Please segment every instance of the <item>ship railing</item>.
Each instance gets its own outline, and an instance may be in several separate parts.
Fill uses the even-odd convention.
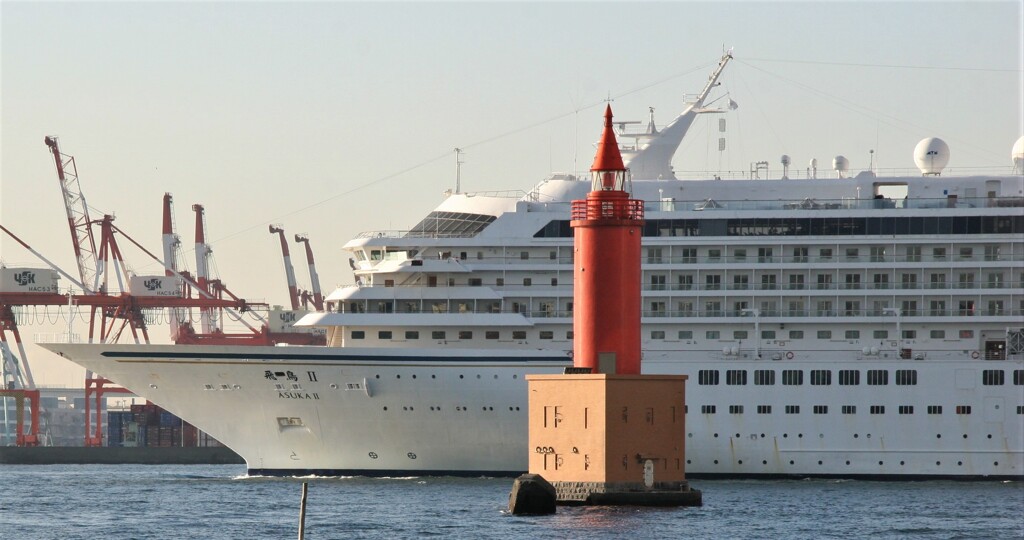
[[[910,255],[900,254],[880,256],[863,255],[853,256],[805,256],[773,255],[765,256],[721,255],[663,255],[659,256],[645,255],[641,261],[648,265],[668,264],[673,265],[700,264],[727,264],[746,265],[767,264],[794,264],[833,263],[846,265],[850,263],[897,263],[940,262],[944,263],[955,262],[1013,262],[1024,261],[1024,253],[974,254],[973,253],[953,256]],[[507,257],[507,262],[529,262]],[[566,262],[571,262],[571,258],[567,258]]]
[[[741,170],[674,170],[675,177],[682,180],[751,180],[781,179],[784,174],[783,169],[762,169],[753,172],[749,169]],[[1006,176],[1014,173],[1012,166],[990,166],[988,167],[948,167],[942,171],[944,176]],[[822,168],[816,171],[808,168],[789,167],[786,175],[789,179],[798,180],[821,181],[823,182],[841,180],[835,171]],[[921,170],[914,168],[875,168],[873,171],[876,177],[898,177],[921,178]],[[859,172],[849,171],[846,176],[846,180],[856,176]]]
[[[790,210],[814,212],[834,210],[877,210],[900,209],[978,208],[1007,208],[1024,206],[1024,197],[959,197],[888,199],[864,198],[818,199],[807,197],[798,199],[754,200],[732,200],[714,199],[692,200],[648,200],[643,202],[647,212],[669,212],[686,211],[703,212],[724,210],[739,211]],[[672,236],[667,228],[664,236]]]

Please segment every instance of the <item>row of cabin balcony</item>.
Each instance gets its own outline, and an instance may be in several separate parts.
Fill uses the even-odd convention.
[[[950,290],[996,290],[1024,288],[1024,273],[1020,274],[1016,282],[1007,280],[1002,272],[990,272],[983,281],[978,281],[973,273],[960,273],[955,280],[949,279],[945,273],[900,273],[898,282],[896,272],[865,274],[842,272],[838,270],[828,273],[783,274],[787,281],[780,284],[779,275],[757,272],[753,274],[719,273],[675,274],[676,279],[672,283],[671,274],[648,274],[641,288],[646,291],[788,290]],[[469,278],[463,283],[455,278],[439,281],[436,276],[428,276],[426,284],[418,281],[403,285],[396,285],[393,279],[383,279],[383,288],[408,289],[418,289],[424,287],[438,287],[441,282],[447,287],[491,287],[506,290],[518,290],[529,287],[548,287],[566,289],[573,283],[567,274],[562,281],[557,277],[524,277],[521,282],[509,283],[507,279],[500,277],[485,282],[483,278]]]
[[[690,264],[755,263],[760,264],[783,263],[823,263],[864,262],[873,263],[966,262],[1024,261],[1024,243],[989,244],[982,246],[964,246],[952,243],[941,245],[871,246],[843,247],[838,244],[827,246],[793,246],[788,254],[775,254],[787,250],[787,246],[728,246],[712,247],[676,246],[646,247],[642,261],[648,264]],[[530,250],[506,248],[502,254],[493,253],[443,250],[436,253],[440,260],[452,259],[470,263],[476,261],[480,263],[515,264],[544,262],[556,264],[570,264],[574,261],[571,246],[553,250]],[[386,252],[379,250],[370,250],[368,259],[362,251],[355,251],[358,261],[413,260],[418,251]]]
[[[787,301],[785,309],[781,309],[776,301],[761,302],[757,311],[760,318],[833,317],[890,317],[898,314],[902,317],[1006,317],[1024,315],[1024,300],[1020,300],[1017,308],[1007,308],[1012,303],[1001,300],[991,300],[984,304],[973,299],[929,300],[902,300],[897,311],[888,302],[880,301],[866,308],[860,300],[813,300],[805,299]],[[492,314],[511,313],[533,318],[571,318],[573,314],[573,303],[552,301],[510,302],[505,306],[496,301],[475,302],[441,301],[375,301],[347,302],[341,307],[343,313],[394,313],[413,314],[420,313],[435,314],[458,313]],[[722,300],[705,300],[702,309],[691,302],[680,302],[670,311],[668,301],[650,301],[642,311],[642,317],[719,318],[740,318],[749,316],[751,303],[747,301],[735,301],[731,309],[725,308]]]

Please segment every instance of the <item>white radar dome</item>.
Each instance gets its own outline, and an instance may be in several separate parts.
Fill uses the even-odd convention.
[[[1012,149],[1011,155],[1015,173],[1020,174],[1024,174],[1024,135],[1017,140]]]
[[[924,139],[917,144],[914,151],[914,161],[921,171],[923,175],[939,175],[948,163],[950,156],[949,146],[941,139],[933,137]]]
[[[833,160],[833,170],[839,173],[839,177],[843,177],[845,172],[849,170],[849,160],[841,155],[837,155]]]
[[[812,168],[816,169],[818,165],[818,161],[816,158],[812,158],[809,163],[809,166]]]
[[[790,156],[786,155],[782,155],[781,158],[781,164],[785,166],[790,166],[791,162]]]

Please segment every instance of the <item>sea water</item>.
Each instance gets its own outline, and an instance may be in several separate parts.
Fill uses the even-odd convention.
[[[0,465],[0,539],[269,539],[296,538],[302,482],[309,481],[306,522],[306,539],[391,538],[633,538],[1024,538],[1024,482],[949,481],[895,482],[833,480],[693,481],[693,486],[704,491],[702,508],[560,507],[554,516],[511,516],[506,510],[512,479],[505,478],[410,477],[406,478],[272,478],[247,476],[243,466],[138,466],[134,465],[26,466]]]

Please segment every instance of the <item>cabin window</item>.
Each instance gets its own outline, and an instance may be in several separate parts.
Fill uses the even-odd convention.
[[[911,405],[899,405],[898,408],[898,414],[903,415],[909,415],[914,414],[914,407]]]
[[[775,374],[774,370],[754,370],[754,385],[775,385]]]
[[[704,414],[715,414],[716,410],[716,406],[714,405],[702,405],[701,408],[701,413]]]
[[[745,330],[737,330],[733,332],[733,339],[740,340],[747,339],[749,333]]]
[[[872,334],[873,339],[878,339],[883,340],[888,338],[888,331],[886,330],[874,330]]]
[[[942,406],[940,405],[931,405],[927,406],[927,414],[937,414],[941,415],[942,413]]]
[[[785,414],[799,414],[800,412],[800,406],[798,405],[786,405],[785,408]]]
[[[499,335],[500,335],[499,331],[485,331],[485,339],[491,340],[495,340],[499,339]]]
[[[761,337],[762,339],[771,340],[776,339],[776,332],[773,330],[762,330],[761,333]]]
[[[527,332],[522,330],[514,330],[512,334],[514,340],[523,340],[527,339]]]
[[[888,385],[888,374],[887,370],[867,370],[867,385]]]
[[[842,385],[860,385],[860,372],[857,370],[839,370],[838,374],[839,384]]]
[[[742,414],[744,410],[744,406],[742,405],[730,405],[729,408],[729,413],[732,414]]]
[[[548,340],[553,339],[553,331],[540,331],[539,334],[539,338],[542,339]]]
[[[392,339],[392,331],[388,330],[380,330],[382,331],[378,331],[378,339],[384,340],[388,340]]]
[[[883,405],[871,405],[869,411],[871,415],[885,414],[885,406]]]
[[[726,375],[727,385],[747,385],[747,374],[746,370],[727,370]]]
[[[831,370],[810,370],[810,381],[812,385],[831,385]]]
[[[677,332],[678,339],[683,340],[691,340],[693,337],[693,332],[690,330],[681,330]]]
[[[782,385],[803,385],[803,370],[783,370],[782,375]]]
[[[405,339],[410,340],[415,340],[419,339],[419,331],[410,330],[406,330],[408,331],[405,331]]]
[[[820,330],[818,331],[817,332],[817,338],[820,339],[831,339],[833,333],[829,330]]]
[[[771,414],[772,412],[772,406],[770,405],[758,405],[757,408],[757,413],[760,414]]]
[[[971,405],[956,405],[956,415],[971,415]]]
[[[945,337],[945,331],[943,330],[930,330],[929,334],[931,339],[944,339]]]
[[[813,408],[813,414],[827,414],[828,412],[828,406],[826,405],[814,405]]]
[[[469,331],[463,330],[458,332],[458,338],[461,340],[469,340],[473,338],[473,334],[472,331]]]
[[[989,386],[998,385],[1005,385],[1005,372],[1002,370],[983,370],[982,375],[982,379],[983,385]]]
[[[789,333],[789,339],[792,340],[799,339],[803,339],[804,337],[804,332],[801,330],[790,330]]]
[[[650,332],[650,336],[652,340],[661,340],[665,339],[665,332],[660,330],[655,330]]]
[[[710,330],[706,331],[706,339],[711,340],[718,340],[720,337],[720,332],[717,330]]]
[[[446,332],[444,331],[432,331],[431,336],[432,339],[437,340],[442,340],[446,339]]]
[[[365,331],[359,330],[353,330],[350,335],[351,335],[351,339],[358,340],[366,339],[365,338]]]
[[[719,385],[719,370],[699,370],[698,375],[698,385]]]
[[[917,385],[917,370],[895,370],[895,381],[897,385]]]
[[[841,408],[841,413],[844,414],[856,414],[856,406],[852,405],[843,405]]]

